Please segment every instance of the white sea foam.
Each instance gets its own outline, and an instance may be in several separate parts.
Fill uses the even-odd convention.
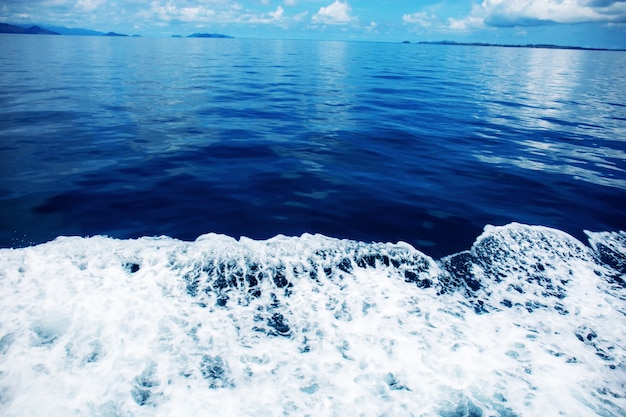
[[[624,279],[625,233],[590,233],[590,247],[557,230],[513,224],[502,227],[488,227],[469,251],[436,261],[405,244],[369,244],[308,235],[257,241],[208,234],[191,243],[163,237],[133,240],[63,237],[35,247],[0,250],[0,414],[4,416],[168,416],[227,415],[272,416],[282,415],[445,416],[617,416],[626,414],[626,316]]]

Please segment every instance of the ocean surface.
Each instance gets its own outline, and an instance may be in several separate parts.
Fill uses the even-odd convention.
[[[130,38],[0,35],[0,416],[438,416],[624,416],[626,410],[626,52],[291,40]]]

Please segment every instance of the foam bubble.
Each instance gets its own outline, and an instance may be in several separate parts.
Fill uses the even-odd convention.
[[[401,415],[440,416],[485,415],[620,415],[624,413],[626,327],[621,262],[624,256],[624,234],[590,233],[590,248],[559,230],[515,224],[487,228],[470,250],[436,261],[407,244],[365,243],[308,235],[257,241],[210,234],[188,243],[164,237],[132,240],[66,237],[31,248],[0,250],[0,411],[5,416],[56,415],[118,416],[203,415],[208,411],[221,415]]]

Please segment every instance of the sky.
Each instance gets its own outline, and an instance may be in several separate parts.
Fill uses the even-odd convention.
[[[515,44],[542,43],[589,47],[626,48],[626,0],[427,0],[417,1],[395,0],[0,0],[0,22],[19,24],[34,24],[86,28],[104,32],[113,31],[130,35],[155,36],[188,35],[194,33],[220,33],[242,38],[361,40],[366,41],[430,41],[451,40],[459,42],[482,42]]]

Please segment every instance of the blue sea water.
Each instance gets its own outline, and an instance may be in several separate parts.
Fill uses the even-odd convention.
[[[305,232],[366,241],[405,241],[437,257],[467,249],[486,224],[505,224],[512,221],[554,227],[582,238],[584,230],[626,230],[626,52],[460,47],[380,43],[203,39],[120,39],[80,37],[23,37],[8,35],[0,38],[0,132],[2,165],[0,246],[16,247],[45,242],[59,235],[106,235],[123,238],[162,235],[191,240],[209,231],[264,240],[277,234],[299,235]]]
[[[294,415],[339,416],[623,416],[626,409],[626,52],[286,40],[128,38],[1,35],[0,50],[0,416]]]

